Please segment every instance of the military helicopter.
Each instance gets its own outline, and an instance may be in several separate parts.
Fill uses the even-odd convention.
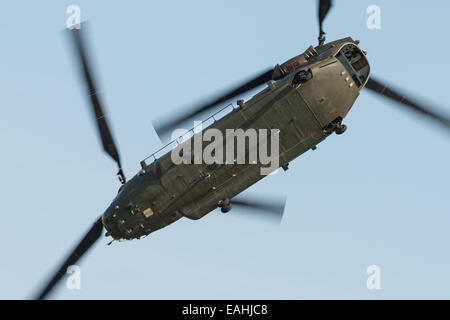
[[[287,170],[289,162],[311,149],[334,133],[341,134],[346,130],[343,120],[364,88],[393,101],[406,108],[431,119],[450,130],[450,119],[397,92],[370,75],[370,66],[365,53],[359,46],[359,42],[349,37],[326,43],[323,23],[332,5],[331,0],[320,0],[318,8],[319,34],[317,47],[311,46],[303,53],[283,63],[279,64],[236,86],[224,94],[155,127],[158,134],[162,136],[184,122],[212,109],[217,106],[266,83],[267,87],[247,101],[238,100],[238,107],[208,126],[224,132],[229,128],[279,129],[280,167]],[[121,185],[119,192],[103,215],[99,217],[45,286],[37,295],[36,299],[45,299],[70,266],[75,264],[101,236],[105,227],[107,236],[111,236],[114,240],[141,238],[184,217],[195,220],[200,218],[219,207],[222,212],[229,212],[234,204],[282,215],[284,205],[236,198],[236,196],[264,177],[259,171],[261,164],[174,164],[168,152],[160,157],[155,157],[159,150],[141,162],[141,170],[128,182],[122,169],[119,152],[112,135],[92,76],[82,30],[74,28],[68,31],[74,43],[104,151],[118,164],[118,174]]]

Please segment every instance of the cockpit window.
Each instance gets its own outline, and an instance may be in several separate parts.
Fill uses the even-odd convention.
[[[365,59],[360,59],[356,61],[357,62],[352,63],[352,65],[355,71],[359,71],[363,68],[368,65],[367,60]]]
[[[360,87],[368,78],[369,73],[370,69],[368,62],[365,56],[358,47],[353,44],[347,44],[340,50],[336,57],[344,66],[352,77],[355,83]]]

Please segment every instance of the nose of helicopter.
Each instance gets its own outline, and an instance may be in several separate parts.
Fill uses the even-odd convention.
[[[102,216],[102,223],[106,230],[106,236],[110,236],[110,235],[115,239],[117,238],[118,230],[116,227],[117,224],[119,219],[113,204],[111,204],[105,211]]]
[[[119,208],[117,205],[111,204],[105,211],[102,216],[102,223],[106,230],[106,232],[105,236],[112,236],[113,239],[118,240],[122,238],[120,225],[122,220],[119,216]]]
[[[129,240],[138,238],[149,233],[145,217],[141,212],[139,207],[131,202],[126,203],[122,203],[118,201],[114,201],[105,211],[102,217],[102,222],[106,230],[106,236],[111,236],[114,240],[125,239]]]

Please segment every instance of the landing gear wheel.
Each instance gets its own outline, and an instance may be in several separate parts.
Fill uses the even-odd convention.
[[[308,70],[302,70],[297,73],[294,77],[292,84],[295,88],[299,86],[301,83],[305,83],[306,82],[312,78],[312,73],[310,69]]]
[[[339,135],[343,134],[346,131],[347,127],[346,125],[342,124],[342,117],[337,117],[336,119],[331,122],[326,126],[323,129],[325,134],[331,134],[334,132]]]
[[[229,199],[227,198],[220,200],[217,206],[221,208],[221,212],[223,213],[227,213],[228,212],[232,209],[232,205]]]
[[[221,206],[221,211],[222,213],[226,213],[230,211],[231,211],[232,207],[231,203],[229,203],[229,204],[222,207]]]
[[[343,124],[339,126],[335,129],[335,133],[338,135],[341,135],[342,134],[346,131],[347,127],[345,124]]]

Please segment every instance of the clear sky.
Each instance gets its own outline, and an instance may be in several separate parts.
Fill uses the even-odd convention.
[[[127,176],[131,177],[139,170],[139,162],[162,145],[150,124],[157,118],[171,114],[246,77],[301,53],[311,44],[317,45],[316,1],[207,0],[201,1],[18,1],[3,2],[0,6],[0,123],[1,169],[0,298],[29,298],[112,200],[119,186],[115,164],[102,152],[67,40],[63,33],[67,17],[66,9],[71,3],[80,6],[82,20],[88,20],[98,80]],[[238,209],[225,216],[216,210],[197,222],[184,219],[143,239],[106,246],[107,240],[103,237],[81,262],[82,274],[81,290],[67,290],[63,282],[52,297],[62,299],[268,298],[272,299],[335,298],[450,298],[450,259],[448,251],[450,240],[450,137],[448,133],[368,92],[363,92],[344,122],[349,126],[345,135],[330,137],[319,146],[291,163],[289,170],[267,178],[248,190],[248,194],[278,194],[287,196],[287,207],[280,227],[255,219],[241,217]],[[423,2],[375,0],[347,0],[336,3],[325,23],[328,41],[348,36],[361,40],[360,46],[367,51],[373,74],[430,101],[450,112],[448,41],[450,3],[445,1]],[[366,8],[373,3],[381,8],[381,30],[368,30]],[[372,264],[381,267],[381,290],[368,290],[366,268]]]

